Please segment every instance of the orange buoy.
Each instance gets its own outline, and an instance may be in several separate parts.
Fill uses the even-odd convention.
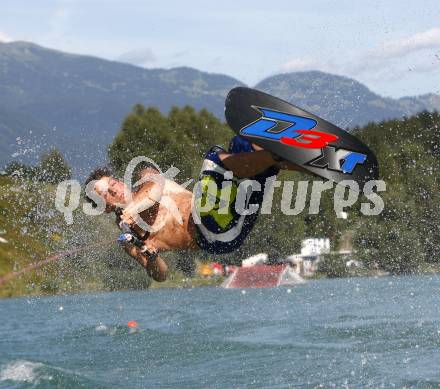
[[[138,324],[136,321],[132,320],[130,322],[129,320],[127,324],[129,328],[135,328],[139,325]]]

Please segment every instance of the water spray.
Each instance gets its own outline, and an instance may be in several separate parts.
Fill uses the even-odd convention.
[[[20,270],[8,273],[2,277],[0,277],[0,287],[10,280],[20,276],[34,270],[36,270],[50,263],[56,262],[63,258],[66,258],[78,253],[88,250],[92,248],[97,247],[116,242],[115,238],[110,240],[103,241],[96,243],[92,244],[78,248],[73,249],[51,256],[50,256],[43,260],[36,262],[32,263]]]

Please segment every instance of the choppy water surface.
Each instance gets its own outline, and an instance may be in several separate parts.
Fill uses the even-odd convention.
[[[0,388],[43,387],[187,387],[327,387],[436,387],[440,385],[440,278],[436,276],[417,277],[345,279],[313,281],[291,288],[248,290],[228,290],[209,288],[64,296],[53,297],[0,300]],[[138,329],[129,329],[126,323],[132,319],[138,322]]]

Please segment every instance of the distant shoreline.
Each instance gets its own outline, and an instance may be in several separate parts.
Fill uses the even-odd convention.
[[[161,283],[157,282],[152,282],[148,288],[144,289],[122,289],[112,290],[100,288],[96,288],[97,285],[86,285],[83,290],[74,290],[67,292],[51,293],[31,292],[27,294],[13,293],[6,295],[0,293],[0,298],[40,297],[57,296],[76,294],[105,293],[116,292],[168,289],[188,289],[206,287],[219,287],[226,277],[222,276],[202,277],[198,276],[192,277],[186,277],[181,273],[175,272],[169,279]],[[363,278],[392,277],[398,275],[380,270],[369,271],[364,270],[341,277],[329,277],[322,273],[318,272],[310,276],[305,276],[304,280],[315,280],[345,278]],[[440,265],[434,264],[417,272],[409,274],[399,274],[399,276],[405,275],[412,276],[435,275],[440,274]]]

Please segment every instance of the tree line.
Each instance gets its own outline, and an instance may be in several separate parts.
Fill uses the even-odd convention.
[[[58,149],[54,148],[41,156],[39,163],[34,165],[30,165],[15,161],[11,162],[5,169],[3,175],[18,178],[49,183],[52,184],[56,184],[62,181],[70,179],[72,175],[72,171],[64,157]]]

